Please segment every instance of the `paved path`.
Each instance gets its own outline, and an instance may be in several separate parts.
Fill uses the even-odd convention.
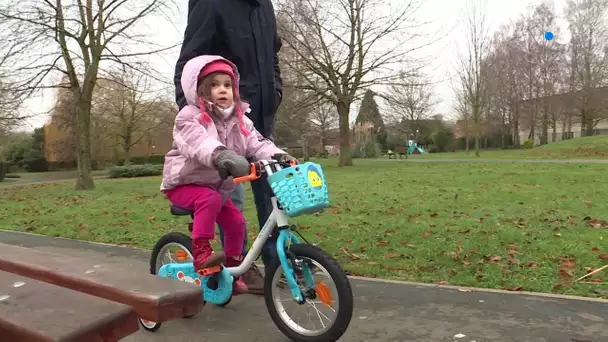
[[[354,317],[347,333],[341,341],[423,341],[427,342],[446,341],[486,342],[515,341],[521,342],[532,341],[568,342],[577,341],[608,342],[608,301],[598,302],[526,295],[485,292],[468,292],[431,286],[411,284],[401,284],[353,279],[352,283],[356,300]],[[202,341],[225,342],[231,341],[256,342],[280,342],[287,341],[278,331],[269,318],[262,298],[251,296],[239,296],[229,306],[223,309],[207,305],[200,314],[193,318],[167,322],[156,334],[142,331],[124,340],[128,342],[163,341],[198,342]],[[138,250],[23,234],[0,232],[0,242],[36,248],[47,251],[118,263],[135,273],[146,274],[149,252]],[[453,337],[458,334],[466,335],[458,340]]]
[[[378,159],[379,161],[394,162],[414,162],[429,163],[438,162],[461,163],[556,163],[560,164],[577,163],[604,164],[608,163],[608,159],[485,159],[481,158],[477,159],[460,159],[456,158],[450,159],[425,159],[409,158],[407,159]]]

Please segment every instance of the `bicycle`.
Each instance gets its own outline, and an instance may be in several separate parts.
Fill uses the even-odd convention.
[[[321,166],[311,162],[300,164],[294,163],[281,163],[275,160],[260,160],[250,164],[250,175],[233,179],[236,184],[259,179],[265,174],[273,192],[272,202],[273,210],[240,266],[227,268],[218,266],[203,270],[203,276],[197,273],[192,265],[191,238],[183,233],[172,232],[161,237],[153,249],[150,262],[150,273],[195,284],[203,287],[203,300],[221,307],[228,305],[232,298],[234,278],[244,274],[259,256],[265,243],[270,236],[278,233],[277,246],[278,260],[268,266],[265,271],[264,286],[265,304],[274,323],[283,334],[294,341],[336,341],[344,334],[350,323],[353,312],[353,294],[347,275],[336,260],[317,246],[311,244],[299,233],[294,225],[289,225],[289,218],[314,213],[329,206],[328,192]],[[304,306],[313,308],[321,326],[321,330],[313,330],[302,327],[299,322],[288,317],[284,302],[294,302],[297,306],[295,311]],[[324,281],[315,281],[316,271],[323,271],[335,284],[335,291],[331,291]],[[141,324],[147,331],[157,331],[162,324],[140,319]],[[172,215],[194,217],[193,212],[171,206]],[[277,289],[289,289],[289,298],[283,299],[275,293]],[[333,322],[327,315],[320,312],[318,308],[329,308],[335,315]],[[165,255],[169,256],[171,263],[159,265]],[[334,310],[335,298],[340,305]],[[175,253],[170,252],[173,247],[179,248]],[[327,326],[324,319],[334,323]],[[192,221],[187,228],[192,232]],[[173,259],[174,254],[178,262]]]

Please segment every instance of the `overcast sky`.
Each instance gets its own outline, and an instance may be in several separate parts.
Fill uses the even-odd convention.
[[[452,85],[456,82],[454,78],[456,63],[457,49],[464,47],[466,42],[466,34],[464,26],[465,11],[467,0],[423,0],[423,4],[418,13],[420,21],[427,21],[431,23],[426,27],[429,32],[440,32],[441,40],[418,53],[422,55],[432,57],[433,62],[427,69],[432,75],[435,82],[435,96],[438,103],[436,113],[449,117],[453,115],[452,105],[454,100]],[[491,33],[499,29],[500,25],[516,19],[530,7],[540,4],[543,0],[487,0],[487,22]],[[174,24],[159,24],[158,20],[149,25],[151,34],[159,41],[181,41],[186,24],[187,0],[177,0],[181,7],[179,17]],[[151,57],[150,61],[168,80],[172,77],[175,63],[178,53],[178,48],[161,56]],[[54,91],[47,91],[42,98],[31,99],[28,104],[28,111],[42,113],[50,109],[54,101]],[[28,127],[24,127],[27,131],[44,124],[48,118],[46,115],[40,115],[28,121]],[[558,16],[562,16],[566,0],[553,0]],[[567,41],[565,23],[561,20],[562,37],[555,37],[559,41]],[[556,28],[545,28],[550,31]]]

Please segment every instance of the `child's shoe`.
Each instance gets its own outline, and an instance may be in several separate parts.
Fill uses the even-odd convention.
[[[201,238],[197,238],[192,241],[193,256],[194,260],[193,259],[194,266],[197,272],[201,271],[206,268],[218,265],[220,265],[225,262],[225,255],[223,251],[218,252],[214,252],[211,246],[209,239]]]
[[[243,294],[248,293],[248,288],[246,284],[243,280],[243,276],[238,276],[240,277],[235,278],[233,285],[233,295]],[[242,255],[238,257],[227,257],[226,259],[225,266],[228,267],[237,267],[241,265],[243,259]]]

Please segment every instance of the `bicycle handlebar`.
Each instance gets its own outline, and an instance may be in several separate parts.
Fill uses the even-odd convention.
[[[245,176],[233,178],[234,183],[237,184],[244,183],[249,181],[253,181],[261,178],[262,173],[266,165],[262,164],[260,159],[260,161],[250,163],[250,174]],[[268,165],[276,164],[280,162],[275,160],[268,160]],[[289,163],[290,166],[294,166],[298,164],[298,162],[292,159]]]

